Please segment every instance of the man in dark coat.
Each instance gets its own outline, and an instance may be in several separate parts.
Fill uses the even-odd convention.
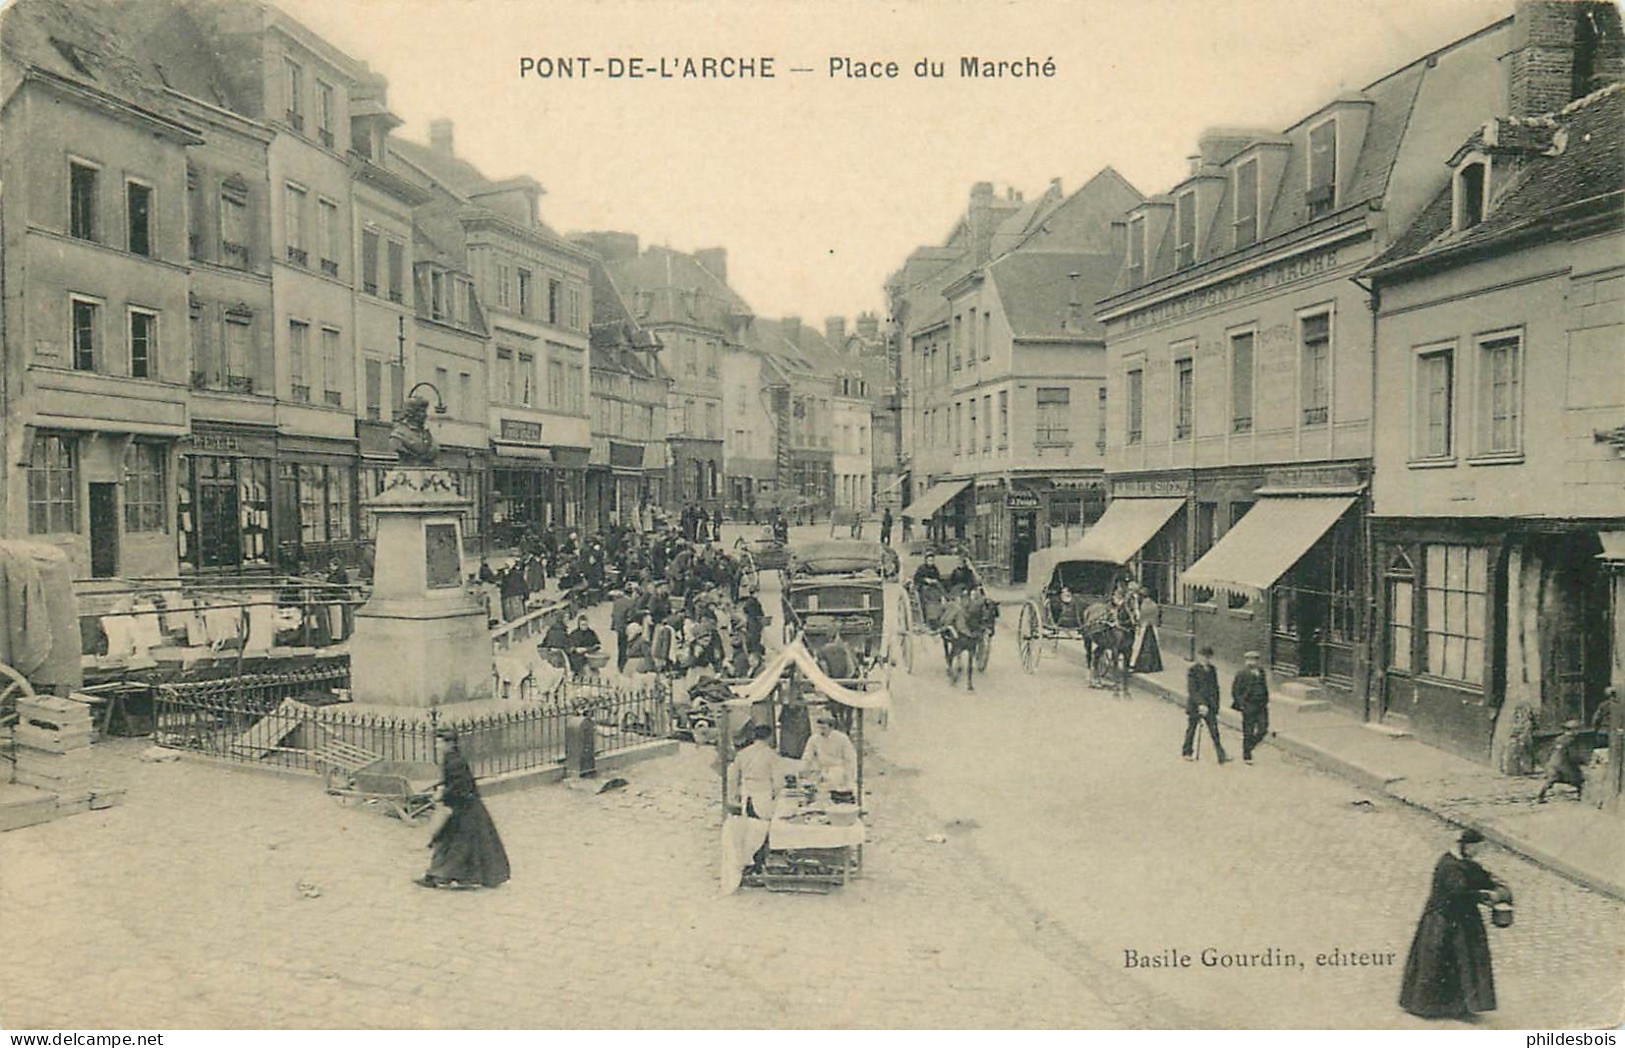
[[[880,539],[883,545],[890,545],[894,523],[894,519],[890,508],[886,507],[883,511],[880,526]]]
[[[636,605],[636,600],[630,589],[616,592],[611,606],[611,629],[616,641],[616,665],[618,671],[623,671],[627,660],[626,627],[632,619],[633,612]]]
[[[1267,737],[1269,724],[1268,713],[1269,694],[1266,673],[1262,667],[1260,654],[1254,650],[1244,654],[1245,665],[1232,680],[1232,708],[1242,713],[1243,759],[1245,764],[1251,765],[1254,748]]]
[[[1182,755],[1186,761],[1194,760],[1193,745],[1199,725],[1204,722],[1213,743],[1214,751],[1221,766],[1228,762],[1218,731],[1218,707],[1221,697],[1216,669],[1212,661],[1214,650],[1209,646],[1203,646],[1197,653],[1197,659],[1187,672],[1187,698],[1186,702],[1187,724],[1182,747]]]
[[[1481,903],[1512,902],[1511,892],[1471,858],[1484,839],[1470,828],[1458,836],[1458,854],[1444,853],[1434,868],[1431,889],[1408,954],[1399,997],[1400,1006],[1412,1014],[1426,1018],[1456,1018],[1470,1021],[1474,1013],[1496,1009],[1491,957],[1485,929],[1478,908]]]

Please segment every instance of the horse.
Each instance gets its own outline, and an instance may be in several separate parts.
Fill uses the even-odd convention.
[[[1113,679],[1112,687],[1125,692],[1127,688],[1127,672],[1129,667],[1135,630],[1125,607],[1102,601],[1089,604],[1084,610],[1082,618],[1082,634],[1093,687],[1106,687],[1106,669]]]
[[[974,691],[974,678],[977,652],[995,630],[998,613],[998,604],[986,599],[982,591],[974,590],[956,599],[952,607],[958,610],[944,613],[942,636],[948,678],[951,683],[958,683],[958,658],[965,655],[967,690]]]

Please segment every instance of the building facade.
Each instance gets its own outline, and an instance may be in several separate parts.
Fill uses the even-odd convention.
[[[671,382],[659,360],[661,345],[656,337],[635,320],[601,261],[592,265],[592,298],[594,311],[591,336],[591,392],[593,403],[593,446],[587,478],[587,513],[589,525],[603,529],[613,522],[633,527],[647,526],[649,509],[663,504],[667,465],[665,419]]]
[[[1107,332],[1106,456],[1111,505],[1089,539],[1118,558],[1161,601],[1168,646],[1178,652],[1209,644],[1230,661],[1258,649],[1278,674],[1305,678],[1337,703],[1363,715],[1368,691],[1369,600],[1365,530],[1369,512],[1373,426],[1373,323],[1368,292],[1355,278],[1400,226],[1417,216],[1445,180],[1438,159],[1496,108],[1503,96],[1510,18],[1425,56],[1355,92],[1340,96],[1280,133],[1221,128],[1203,135],[1186,180],[1131,210],[1122,221],[1123,263],[1117,289],[1096,311]]]
[[[1625,689],[1625,638],[1620,617],[1625,551],[1625,198],[1620,181],[1625,113],[1618,14],[1610,5],[1562,5],[1519,10],[1511,113],[1486,122],[1449,155],[1449,182],[1406,233],[1366,273],[1378,296],[1378,413],[1372,515],[1377,712],[1439,745],[1514,773],[1530,770],[1531,742],[1549,738],[1570,718],[1593,725],[1607,688]],[[1590,14],[1606,31],[1590,48],[1576,46],[1575,20]],[[1527,69],[1530,49],[1539,47],[1544,61],[1566,55],[1555,71]],[[1571,90],[1596,85],[1598,77],[1615,83],[1571,103]]]

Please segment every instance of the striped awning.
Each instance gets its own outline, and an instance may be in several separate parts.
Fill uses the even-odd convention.
[[[1279,497],[1260,499],[1247,514],[1181,577],[1184,584],[1259,598],[1299,561],[1357,500],[1352,496],[1338,497]]]

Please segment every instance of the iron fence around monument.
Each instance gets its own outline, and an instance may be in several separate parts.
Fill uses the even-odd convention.
[[[557,766],[564,763],[569,720],[586,716],[593,723],[594,753],[601,757],[674,734],[668,693],[662,688],[574,682],[548,702],[465,714],[452,707],[392,715],[334,700],[350,683],[346,666],[214,680],[158,685],[154,702],[156,744],[232,763],[323,774],[376,759],[400,765],[433,766],[438,760],[435,731],[448,727],[458,731],[461,749],[478,779]]]

